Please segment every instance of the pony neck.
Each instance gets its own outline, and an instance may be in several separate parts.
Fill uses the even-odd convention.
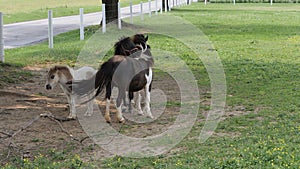
[[[74,74],[74,70],[72,68],[68,67],[67,68],[69,69],[64,69],[64,70],[60,72],[60,78],[59,83],[62,84],[66,84],[68,82],[73,80]]]

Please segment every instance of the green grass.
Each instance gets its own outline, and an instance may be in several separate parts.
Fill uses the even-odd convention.
[[[96,0],[71,0],[73,1],[67,0],[37,0],[0,0],[0,10],[4,15],[3,21],[4,19],[4,24],[26,21],[41,19],[45,19],[48,18],[48,10],[53,10],[53,17],[57,17],[75,15],[79,15],[79,8],[84,8],[84,13],[101,12],[102,8],[102,1]],[[121,6],[129,6],[130,0],[120,0]],[[132,0],[133,4],[137,4],[142,1],[136,0]],[[143,2],[147,2],[147,0],[142,0]],[[100,24],[100,18],[99,21]]]
[[[270,0],[235,0],[236,3],[269,3],[270,5]],[[296,0],[273,0],[273,3],[298,3],[298,1]],[[233,0],[211,0],[208,2],[213,3],[233,3]]]
[[[22,70],[22,68],[20,65],[12,64],[6,64],[0,63],[0,74],[1,72],[0,81],[0,89],[2,89],[2,88],[10,85],[11,84],[20,83],[31,78],[29,77],[32,77],[32,73],[31,72]]]
[[[116,156],[112,158],[105,159],[101,163],[101,168],[205,168],[299,168],[300,160],[300,83],[300,29],[299,25],[300,15],[300,6],[296,4],[275,4],[271,6],[264,4],[238,4],[234,6],[230,4],[212,4],[204,6],[201,2],[193,5],[173,10],[171,14],[183,17],[191,22],[205,33],[213,43],[223,63],[226,75],[227,85],[227,107],[243,106],[249,114],[231,117],[219,123],[216,132],[224,135],[215,135],[202,144],[198,143],[198,137],[204,122],[196,122],[192,130],[184,140],[173,149],[179,151],[171,151],[166,154],[149,158],[135,159]],[[6,61],[11,64],[28,65],[49,62],[53,63],[62,62],[72,65],[84,43],[78,40],[78,31],[74,31],[57,36],[55,40],[55,50],[49,50],[46,43],[23,48],[6,50]],[[185,60],[194,72],[201,72],[195,76],[199,81],[199,88],[209,88],[209,80],[205,74],[205,70],[202,64],[193,64],[193,54],[186,46],[178,44],[177,40],[156,35],[150,35],[150,44],[152,48],[159,48],[164,44],[164,50],[174,51]],[[91,35],[94,29],[89,29],[87,37]],[[175,105],[174,102],[168,105]],[[261,110],[255,113],[257,109]]]
[[[45,156],[41,154],[40,154],[34,157],[34,160],[25,159],[21,160],[18,160],[14,163],[18,165],[17,169],[18,168],[28,169],[37,168],[49,168],[53,169],[68,168],[76,169],[87,168],[94,168],[95,166],[85,163],[82,160],[78,155],[66,155],[65,153],[53,150],[50,150],[48,156]],[[13,169],[17,167],[14,165],[7,164],[3,167],[7,169]]]

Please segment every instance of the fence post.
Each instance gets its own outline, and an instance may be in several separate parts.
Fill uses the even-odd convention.
[[[155,15],[159,14],[158,13],[157,10],[158,6],[158,2],[157,1],[159,0],[155,0]]]
[[[171,11],[171,0],[168,0],[169,11]]]
[[[161,5],[160,12],[162,15],[163,11],[163,1],[165,0],[161,0]]]
[[[273,3],[273,0],[270,0],[270,5],[274,4]]]
[[[165,4],[165,12],[167,12],[167,1],[169,0],[164,0]]]
[[[234,0],[233,1],[234,6],[236,3],[236,1]]]
[[[122,26],[121,25],[121,13],[120,2],[118,2],[118,27],[120,30]]]
[[[52,22],[53,15],[52,10],[48,10],[48,36],[49,48],[52,49],[54,45],[53,44],[53,20]]]
[[[3,14],[4,13],[0,12],[0,60],[3,64],[4,62],[4,45],[3,30]]]
[[[149,17],[151,17],[151,12],[152,14],[151,7],[151,0],[148,0],[149,6]]]
[[[83,8],[80,8],[80,40],[84,40],[84,16],[83,18],[84,14],[83,16],[84,13]]]
[[[106,31],[106,21],[105,8],[105,4],[102,4],[102,33],[105,33]]]
[[[141,13],[141,20],[144,20],[143,15],[143,2],[140,2],[140,6],[141,10],[140,15]]]
[[[207,0],[204,0],[205,6],[207,4]]]
[[[132,4],[132,0],[130,2],[130,23],[133,24],[133,15]]]

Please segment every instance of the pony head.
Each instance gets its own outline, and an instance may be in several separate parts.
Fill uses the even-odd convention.
[[[136,47],[135,43],[132,41],[130,37],[121,37],[118,42],[117,41],[114,45],[115,52],[114,55],[118,55],[129,56],[133,51]]]
[[[147,46],[148,36],[146,36],[143,34],[136,34],[131,37],[131,38],[134,44],[138,45],[139,44],[144,45],[142,46],[143,48],[144,50],[148,45],[148,49],[149,48],[148,44]]]
[[[70,79],[72,80],[72,76],[68,67],[66,66],[54,66],[49,69],[48,73],[47,73],[45,89],[50,90],[54,88],[59,82],[65,83],[66,82]]]

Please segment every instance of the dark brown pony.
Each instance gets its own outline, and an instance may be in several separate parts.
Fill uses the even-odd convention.
[[[109,107],[111,96],[112,87],[118,87],[118,94],[116,102],[117,110],[117,118],[120,122],[124,122],[124,119],[122,115],[122,111],[121,107],[123,102],[125,104],[126,91],[128,91],[129,101],[129,108],[131,111],[131,101],[133,98],[133,93],[145,89],[145,107],[146,115],[153,119],[150,109],[150,95],[152,79],[152,69],[154,62],[150,50],[150,46],[146,44],[148,38],[141,34],[137,34],[132,37],[126,37],[119,40],[115,45],[115,55],[107,61],[102,64],[100,68],[96,74],[92,79],[80,81],[73,81],[73,92],[83,96],[88,94],[96,90],[95,97],[101,93],[105,87],[106,89],[106,98],[107,102],[106,107],[105,118],[107,122],[110,122]],[[141,108],[139,111],[142,112]]]

